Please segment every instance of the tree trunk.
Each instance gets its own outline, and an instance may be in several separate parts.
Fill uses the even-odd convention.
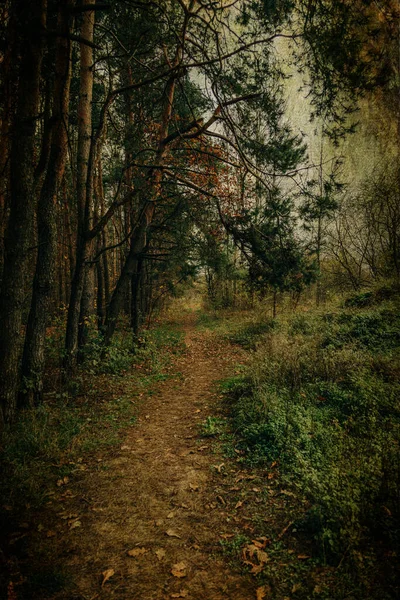
[[[94,266],[91,264],[86,270],[84,286],[82,294],[80,312],[78,332],[78,360],[82,363],[82,350],[89,340],[90,320],[93,315],[94,303]]]
[[[89,228],[90,206],[90,199],[88,195],[88,177],[92,175],[89,171],[89,161],[92,139],[92,104],[93,82],[93,51],[91,46],[80,43],[80,85],[78,111],[78,139],[77,162],[77,198],[78,232],[76,260],[73,280],[71,286],[71,293],[68,313],[65,345],[66,349],[64,364],[67,377],[75,365],[77,359],[78,347],[79,318],[81,309],[81,302],[91,245],[87,237],[87,232]],[[83,12],[82,18],[81,37],[89,42],[93,41],[95,13],[92,9]],[[94,4],[92,0],[82,0],[83,7]]]
[[[176,77],[171,77],[167,84],[161,123],[158,140],[159,140],[155,161],[155,168],[150,177],[147,194],[149,199],[145,203],[135,231],[133,235],[133,239],[130,250],[123,267],[107,311],[105,326],[104,343],[108,346],[114,333],[118,316],[122,305],[124,291],[132,277],[137,271],[138,261],[142,254],[147,243],[147,232],[149,227],[153,220],[156,202],[161,190],[162,176],[162,167],[165,155],[165,147],[162,141],[168,136],[169,125],[171,117],[176,85]],[[180,54],[180,49],[178,49],[175,61],[178,65]]]
[[[25,384],[19,400],[26,406],[41,403],[43,388],[44,352],[47,320],[54,287],[57,256],[57,198],[65,167],[68,141],[67,128],[71,74],[70,56],[71,52],[70,43],[67,37],[70,30],[70,18],[67,10],[75,1],[64,0],[59,7],[58,28],[66,36],[58,38],[55,62],[55,77],[53,95],[53,108],[50,153],[45,177],[38,204],[38,250],[35,277],[33,283],[33,293],[26,334],[22,366],[22,372]]]
[[[104,344],[108,346],[115,331],[117,321],[124,298],[124,292],[129,282],[137,272],[138,262],[141,255],[146,245],[146,236],[148,228],[153,218],[155,208],[153,202],[148,202],[142,213],[142,217],[134,235],[129,253],[123,266],[121,274],[118,280],[110,302],[107,308],[104,337]]]
[[[30,258],[29,251],[34,215],[34,200],[33,196],[35,145],[35,137],[39,103],[41,66],[43,51],[43,39],[42,30],[45,24],[45,0],[22,0],[15,3],[18,35],[21,40],[21,58],[17,105],[10,157],[10,192],[11,198],[10,215],[5,236],[5,257],[2,287],[0,298],[0,372],[2,376],[0,384],[0,425],[5,422],[10,422],[15,418],[19,376],[22,320],[25,297],[25,282]]]
[[[142,323],[141,288],[142,277],[143,271],[143,259],[139,258],[137,265],[136,273],[132,276],[131,283],[131,326],[135,339],[138,335]]]

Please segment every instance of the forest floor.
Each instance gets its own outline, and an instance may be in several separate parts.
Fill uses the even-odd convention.
[[[362,333],[365,349],[358,362],[364,367],[369,343],[375,348],[377,322],[382,329],[388,317],[380,307],[362,312],[340,312],[330,329],[312,316],[294,316],[285,338],[283,324],[261,341],[272,320],[250,311],[203,312],[195,296],[177,303],[143,338],[141,347],[132,355],[130,338],[122,331],[106,363],[92,350],[66,391],[50,376],[46,404],[25,415],[4,449],[0,513],[0,597],[9,600],[165,600],[176,597],[197,600],[333,600],[387,599],[398,598],[396,531],[390,509],[376,505],[374,515],[386,514],[387,531],[395,533],[393,545],[379,538],[376,547],[354,542],[353,560],[347,561],[350,545],[340,543],[336,554],[326,555],[309,515],[320,497],[303,486],[313,467],[313,453],[289,479],[281,453],[276,452],[274,461],[262,436],[267,399],[262,395],[266,377],[284,387],[294,365],[298,374],[298,352],[306,357],[301,374],[306,378],[317,332],[338,343],[339,377],[343,371],[342,337]],[[349,487],[345,498],[329,497],[328,508],[340,519],[353,488]],[[397,372],[392,353],[378,357],[378,368],[389,376]],[[250,389],[241,387],[249,371],[260,390],[255,400]],[[358,374],[353,347],[348,350],[350,374]],[[296,429],[286,449],[292,457],[299,434]],[[270,421],[279,425],[282,419],[280,404]],[[384,331],[387,348],[398,329]],[[346,463],[339,463],[342,483],[347,481]],[[396,400],[396,389],[390,382],[384,391]],[[325,421],[321,420],[324,441],[329,432]],[[374,401],[375,388],[361,401]],[[235,399],[235,390],[241,390],[240,402]]]
[[[194,311],[183,313],[180,325],[184,332],[186,351],[174,358],[169,378],[159,383],[142,403],[136,424],[129,429],[121,445],[104,456],[87,462],[78,476],[60,480],[44,511],[35,515],[33,537],[29,543],[30,570],[49,571],[51,581],[57,568],[62,578],[61,588],[51,594],[52,583],[42,588],[43,597],[93,600],[103,598],[138,600],[177,598],[217,600],[261,600],[269,595],[270,587],[261,585],[249,571],[259,574],[268,558],[264,550],[268,539],[262,536],[251,543],[242,553],[242,560],[248,565],[241,568],[228,556],[239,552],[245,538],[239,532],[244,531],[251,537],[254,530],[250,503],[246,511],[244,497],[250,494],[257,503],[259,476],[241,470],[240,459],[235,454],[230,458],[222,454],[213,437],[213,424],[224,418],[217,381],[234,373],[238,363],[247,357],[244,351],[212,335],[210,331],[197,329]],[[203,435],[201,426],[208,418],[208,437]],[[33,589],[25,598],[38,597]],[[9,598],[13,598],[13,586],[9,591]]]

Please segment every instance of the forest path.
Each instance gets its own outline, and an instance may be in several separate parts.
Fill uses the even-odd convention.
[[[243,355],[242,351],[195,327],[194,312],[182,315],[187,351],[174,359],[177,375],[162,382],[142,407],[138,422],[129,432],[122,446],[103,466],[103,470],[85,474],[82,484],[85,501],[79,510],[82,526],[69,532],[61,558],[68,570],[73,569],[75,589],[79,590],[79,598],[91,599],[112,598],[135,600],[158,600],[181,597],[196,600],[248,600],[256,598],[256,583],[250,576],[235,572],[221,554],[219,541],[232,529],[232,516],[220,494],[224,484],[219,462],[234,475],[238,470],[234,458],[230,464],[212,451],[213,441],[201,436],[200,425],[209,415],[218,415],[218,393],[215,382],[234,372],[234,365]]]

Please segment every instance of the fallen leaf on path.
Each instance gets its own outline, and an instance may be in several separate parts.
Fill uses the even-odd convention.
[[[264,568],[266,563],[270,560],[266,552],[265,552],[259,548],[254,544],[249,544],[242,549],[242,562],[247,565],[251,567],[250,573],[256,575],[260,573]]]
[[[189,486],[192,491],[197,491],[199,490],[199,486],[195,484],[190,483]]]
[[[235,509],[241,508],[242,507],[244,502],[242,501],[238,501],[235,506]]]
[[[221,536],[220,537],[224,539],[228,539],[233,537],[236,535],[233,533],[229,533],[231,534],[226,533],[225,534],[221,534]]]
[[[256,593],[256,600],[264,600],[271,591],[271,587],[268,585],[267,585],[257,588]]]
[[[221,495],[219,495],[215,498],[223,505],[226,505],[226,501],[224,499]]]
[[[82,521],[76,520],[69,525],[70,530],[72,530],[76,528],[81,527],[82,523],[80,522]]]
[[[108,580],[112,577],[113,577],[115,573],[114,569],[108,569],[103,572],[102,573],[103,578],[101,586],[102,588]]]
[[[161,561],[165,558],[166,554],[166,551],[164,549],[160,548],[161,549],[156,550],[155,553],[159,561]]]
[[[188,576],[186,571],[187,567],[186,563],[182,562],[181,562],[174,564],[171,570],[171,573],[174,577],[181,578]]]
[[[148,552],[148,549],[147,549],[143,547],[141,548],[136,548],[131,550],[127,552],[128,556],[133,557],[137,557],[142,555]]]
[[[299,583],[295,583],[297,584],[294,584],[291,591],[293,593],[295,593],[301,588],[301,584]]]
[[[169,514],[168,512],[167,519],[171,519],[174,518],[175,514],[172,510]]]
[[[64,485],[68,484],[69,480],[69,477],[65,476],[64,478],[57,480],[57,486],[60,487]]]
[[[163,524],[163,520],[162,519],[158,519],[155,521],[155,525],[159,527],[160,526]]]
[[[179,591],[181,592],[171,594],[170,598],[184,598],[188,596],[188,591],[186,590]]]
[[[198,451],[202,451],[208,449],[208,445],[202,445],[204,446],[200,446],[198,449]]]
[[[266,546],[269,540],[269,539],[265,537],[260,537],[262,538],[259,538],[252,540],[252,542],[256,547],[260,549],[264,549]]]
[[[131,447],[127,445],[123,445],[122,447],[121,445],[121,450],[130,450],[131,448]]]
[[[179,538],[180,540],[181,536],[178,533],[171,529],[169,529],[165,532],[167,536],[172,537]]]
[[[193,412],[197,413],[200,413],[201,411],[202,410],[198,409]]]
[[[305,560],[311,558],[311,556],[306,554],[301,554],[297,555],[297,558],[301,560]]]

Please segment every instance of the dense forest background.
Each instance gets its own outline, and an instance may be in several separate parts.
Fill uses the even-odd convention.
[[[113,371],[145,352],[146,333],[169,301],[200,285],[209,310],[256,311],[267,316],[257,332],[271,334],[268,358],[256,380],[236,382],[229,391],[240,405],[235,421],[249,447],[272,460],[284,456],[290,435],[279,433],[282,419],[302,427],[309,417],[296,402],[290,415],[284,394],[304,398],[309,394],[341,405],[333,442],[350,437],[362,464],[383,460],[381,472],[365,469],[356,488],[345,488],[338,503],[326,501],[326,544],[335,555],[342,533],[356,549],[359,535],[332,516],[339,511],[360,524],[369,511],[341,503],[355,490],[364,498],[363,476],[391,518],[399,508],[398,404],[395,387],[398,375],[398,295],[400,271],[400,99],[399,5],[397,0],[114,0],[110,3],[88,0],[5,0],[0,7],[0,422],[4,450],[27,410],[40,410],[57,387],[57,399],[67,404],[83,371],[95,373],[101,363]],[[301,319],[285,326],[287,336],[302,336],[295,356],[274,328],[278,317],[301,306],[318,311],[319,326]],[[379,383],[363,370],[373,360],[356,352],[345,356],[347,342],[382,349],[381,362],[374,367]],[[255,397],[269,386],[275,417],[242,407],[251,392]],[[338,317],[330,312],[334,300],[350,311],[388,303],[373,313]],[[351,454],[348,445],[343,453],[311,468],[325,474]],[[353,363],[360,369],[343,386],[338,373]],[[332,498],[336,495],[323,477],[318,485]],[[311,334],[321,342],[319,347],[307,346]],[[276,391],[278,384],[285,389],[279,405]],[[358,442],[363,436],[372,442],[361,449]],[[363,423],[356,432],[354,409]],[[331,328],[320,341],[322,323]],[[280,364],[276,375],[265,364]],[[302,449],[295,468],[301,474]],[[393,543],[393,522],[387,526]]]

